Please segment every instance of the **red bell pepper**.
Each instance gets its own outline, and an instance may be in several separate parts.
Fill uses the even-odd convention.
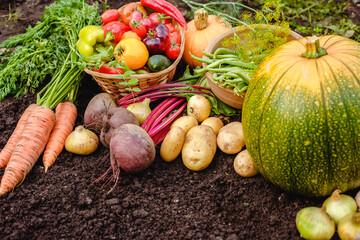
[[[179,9],[169,2],[168,2],[164,0],[140,0],[141,5],[145,7],[147,7],[151,9],[165,14],[171,17],[187,30],[187,23],[184,17],[180,11]]]
[[[104,31],[104,35],[107,41],[109,41],[112,43],[116,43],[120,41],[122,34],[130,30],[131,30],[131,28],[123,23],[118,21],[112,21],[114,22],[110,22],[102,26],[102,28]]]
[[[108,74],[124,74],[124,73],[123,69],[119,68],[114,69],[116,68],[114,66],[108,67],[108,64],[107,63],[103,64],[98,70],[95,65],[94,70],[96,72]]]

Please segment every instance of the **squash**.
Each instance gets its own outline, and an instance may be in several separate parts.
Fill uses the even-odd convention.
[[[344,37],[335,35],[318,37],[309,37],[283,44],[270,53],[259,66],[250,82],[244,101],[242,120],[246,146],[259,172],[269,181],[286,191],[301,195],[313,197],[328,196],[338,187],[343,192],[360,186],[360,43]]]
[[[205,9],[197,9],[194,14],[194,19],[187,24],[188,28],[185,32],[185,43],[184,48],[183,59],[190,67],[194,68],[197,66],[202,66],[202,63],[192,58],[191,54],[197,57],[202,57],[204,51],[208,44],[212,40],[216,37],[221,33],[229,29],[229,27],[224,24],[222,19],[217,16],[213,15],[209,15]],[[231,26],[228,22],[227,25]]]

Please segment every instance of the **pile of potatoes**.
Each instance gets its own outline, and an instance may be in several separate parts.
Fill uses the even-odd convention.
[[[200,171],[209,166],[213,159],[218,148],[223,152],[227,154],[237,154],[234,161],[234,170],[241,176],[246,177],[250,177],[258,174],[258,170],[253,163],[247,150],[240,151],[244,148],[245,143],[242,126],[240,121],[231,122],[225,125],[221,119],[217,117],[209,117],[210,113],[205,117],[199,120],[196,115],[190,114],[189,111],[187,116],[182,116],[173,123],[170,130],[163,141],[160,150],[160,155],[163,160],[167,162],[172,162],[181,154],[182,160],[185,166],[192,171]]]

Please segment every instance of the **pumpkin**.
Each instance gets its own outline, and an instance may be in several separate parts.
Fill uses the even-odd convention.
[[[259,66],[250,82],[244,101],[242,120],[246,146],[259,172],[268,180],[283,190],[300,195],[313,197],[328,196],[338,187],[343,192],[360,186],[360,43],[344,37],[335,35],[318,37],[309,37],[283,44],[270,53]]]
[[[197,9],[194,14],[194,19],[187,24],[188,28],[185,32],[185,43],[184,48],[183,59],[190,67],[194,68],[197,66],[202,66],[202,63],[192,58],[191,54],[197,57],[202,57],[204,51],[208,44],[212,40],[216,37],[221,33],[229,29],[229,27],[225,25],[222,19],[217,16],[213,15],[209,15],[205,9]],[[231,26],[228,22],[227,25]]]

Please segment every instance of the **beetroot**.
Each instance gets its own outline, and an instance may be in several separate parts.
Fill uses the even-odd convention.
[[[110,94],[106,93],[100,93],[96,95],[90,100],[90,101],[87,106],[84,115],[84,124],[83,124],[85,128],[90,129],[98,133],[99,133],[104,126],[103,118],[110,109],[117,107],[115,102],[113,98]]]
[[[134,113],[124,108],[120,107],[110,109],[104,116],[103,119],[104,125],[101,131],[100,138],[100,139],[102,143],[105,147],[109,148],[110,139],[111,139],[113,131],[119,127],[124,124],[131,124],[138,125],[139,127],[140,124]]]

